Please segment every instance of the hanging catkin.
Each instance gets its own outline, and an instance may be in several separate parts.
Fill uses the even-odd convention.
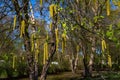
[[[57,12],[56,9],[56,5],[54,4],[52,4],[49,6],[50,16],[50,17],[54,18],[53,17],[56,13]]]
[[[42,6],[43,2],[43,0],[40,0],[40,6]]]
[[[58,32],[58,28],[55,29],[56,41],[56,51],[58,51],[58,45],[59,41]]]
[[[46,43],[44,43],[44,49],[43,60],[43,64],[47,63],[46,62]]]
[[[112,66],[111,57],[112,56],[108,54],[108,64],[111,68]]]
[[[31,34],[31,51],[35,50],[34,49],[34,34]]]
[[[46,60],[48,60],[48,44],[49,36],[47,31],[47,35],[46,39],[47,37],[46,48]]]
[[[77,3],[79,3],[79,0],[76,0]]]
[[[62,37],[64,41],[65,47],[66,45],[66,33],[64,33],[63,32]]]
[[[104,46],[104,40],[102,40],[102,51],[104,52],[105,51]]]
[[[15,29],[16,25],[16,14],[14,17],[14,21],[13,30]]]
[[[52,22],[50,22],[50,30],[52,30]]]
[[[77,45],[76,50],[78,54],[79,51],[79,45]]]
[[[102,51],[104,52],[106,48],[106,44],[105,40],[102,39]]]
[[[110,14],[110,0],[107,0],[106,5],[107,16],[111,15]]]
[[[54,8],[54,4],[51,4],[49,7],[50,15],[52,18],[54,14],[53,10],[54,12],[53,8],[54,10],[53,6]]]
[[[43,60],[43,64],[47,63],[46,62],[47,59],[48,61],[48,40],[49,38],[48,33],[47,31],[46,42],[44,44],[44,49]]]
[[[14,70],[15,66],[15,60],[16,56],[13,55],[13,60],[12,67]]]
[[[24,56],[22,56],[22,60],[24,60]]]
[[[39,39],[37,39],[36,42],[37,43],[36,52],[39,53]]]
[[[95,5],[97,1],[95,0],[93,0],[93,1]]]
[[[38,58],[39,48],[37,40],[36,39],[35,48],[35,58],[36,62],[38,62]]]
[[[48,59],[48,43],[46,41],[45,50],[46,54],[45,55],[47,61]]]
[[[66,36],[63,32],[62,37],[62,53],[64,53],[64,51],[66,44],[66,37],[64,36]]]
[[[44,48],[43,52],[44,50],[43,57],[43,64],[45,64],[45,42],[43,48]]]
[[[25,35],[25,21],[23,19],[21,22],[20,32],[20,36],[21,38],[24,33]]]
[[[63,40],[62,41],[62,53],[64,53],[65,44]]]
[[[35,52],[35,59],[37,63],[38,61],[38,52]]]
[[[97,0],[93,0],[95,9],[96,10],[98,6],[97,5]]]

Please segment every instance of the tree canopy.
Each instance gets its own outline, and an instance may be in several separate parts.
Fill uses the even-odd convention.
[[[119,60],[120,54],[120,49],[119,51],[120,45],[120,24],[119,20],[120,16],[120,1],[118,0],[1,0],[0,5],[0,59],[0,63],[5,63],[2,65],[9,65],[8,67],[0,65],[1,69],[0,75],[1,74],[6,71],[8,79],[9,77],[12,78],[14,73],[19,74],[16,76],[29,76],[29,80],[38,80],[38,76],[40,75],[40,80],[45,80],[47,76],[47,73],[54,71],[56,67],[59,67],[58,72],[64,70],[71,70],[74,74],[81,66],[83,71],[83,75],[86,77],[92,77],[93,73],[93,70],[97,70],[105,68],[104,70],[108,69],[109,70],[119,70],[120,58]],[[65,67],[70,66],[69,69]],[[51,64],[57,64],[56,66]],[[23,74],[21,71],[22,68]],[[12,75],[9,73],[12,72]],[[57,72],[57,68],[56,71]]]

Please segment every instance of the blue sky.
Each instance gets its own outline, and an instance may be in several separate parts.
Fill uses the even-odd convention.
[[[44,17],[40,15],[40,11],[35,12],[34,10],[34,15],[36,19],[41,19],[45,20],[48,24],[50,23],[49,12],[47,11],[43,11],[43,13],[45,16]],[[39,9],[40,7],[40,3],[38,3],[36,6],[36,2],[39,2],[38,0],[30,0],[33,8],[34,9],[37,5]],[[44,6],[48,6],[49,5],[45,3]]]

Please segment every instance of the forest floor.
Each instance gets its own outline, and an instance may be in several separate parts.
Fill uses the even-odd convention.
[[[93,77],[91,78],[84,78],[82,75],[82,73],[73,74],[72,72],[65,72],[60,74],[54,75],[48,75],[47,80],[120,80],[120,72],[116,72],[108,71],[110,72],[106,71],[100,71],[99,73],[95,71],[94,73],[93,71]]]
[[[54,74],[48,74],[47,79],[45,80],[120,80],[120,71],[116,72],[117,71],[102,71],[98,72],[94,71],[93,73],[93,77],[91,78],[84,78],[82,74],[83,71],[76,71],[78,72],[76,74],[71,73],[73,72],[65,72]],[[29,80],[28,78],[24,78],[18,79],[20,78],[14,79],[14,78],[9,80]],[[10,79],[0,79],[1,80],[8,80]]]
[[[80,71],[76,74],[71,73],[73,72],[65,72],[57,74],[54,74],[48,75],[46,80],[120,80],[120,72],[106,71],[100,71],[99,73],[95,71],[94,73],[93,71],[93,77],[91,78],[84,78],[82,75],[81,71]],[[25,79],[18,79],[21,80],[29,80],[27,78]]]

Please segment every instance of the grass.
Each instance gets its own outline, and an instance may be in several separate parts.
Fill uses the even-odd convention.
[[[95,75],[91,78],[83,78],[80,73],[78,74],[74,74],[70,72],[65,72],[61,74],[57,75],[49,75],[47,78],[47,80],[120,80],[120,72],[115,72],[109,71],[111,72],[104,71],[99,72],[101,73],[94,72],[93,75]]]
[[[74,74],[70,72],[64,72],[64,73],[53,75],[48,75],[47,80],[75,80],[79,78],[80,78],[81,75],[79,74]]]
[[[46,80],[120,80],[120,72],[106,71],[100,71],[99,73],[95,72],[93,72],[93,77],[91,78],[83,78],[82,74],[81,76],[81,71],[78,72],[80,73],[74,74],[71,72],[65,72],[57,74],[48,75]],[[28,78],[24,78],[22,79],[13,79],[16,80],[30,80]]]

